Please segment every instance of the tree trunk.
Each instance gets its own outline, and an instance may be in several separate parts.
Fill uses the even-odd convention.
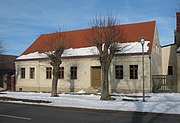
[[[109,94],[109,87],[108,74],[110,63],[101,63],[102,76],[101,91],[101,98],[99,99],[104,100],[111,100],[112,99]]]
[[[52,88],[51,97],[57,97],[58,96],[57,91],[58,77],[59,69],[59,65],[57,64],[55,65],[53,65],[53,75],[52,84]]]

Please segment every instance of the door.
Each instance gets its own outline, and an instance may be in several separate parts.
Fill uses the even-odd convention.
[[[101,84],[101,67],[99,66],[94,66],[96,67],[91,67],[91,86],[95,89],[96,89],[100,88]]]

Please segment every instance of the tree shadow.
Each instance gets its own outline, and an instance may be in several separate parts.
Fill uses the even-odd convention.
[[[112,92],[116,92],[133,93],[140,92],[141,85],[142,84],[138,82],[140,81],[140,82],[142,81],[140,77],[137,78],[139,79],[130,79],[130,73],[129,64],[130,66],[132,62],[132,65],[139,65],[139,62],[135,62],[135,64],[132,60],[133,58],[125,56],[117,56],[116,58],[116,55],[111,64],[110,71],[110,77],[111,75],[110,80],[111,90]],[[115,79],[115,66],[118,65],[123,65],[123,79]],[[138,72],[138,76],[142,73]],[[121,87],[122,85],[123,87],[123,88]]]
[[[78,82],[79,82],[80,79],[79,79],[82,75],[83,77],[85,73],[86,75],[86,69],[85,71],[83,66],[85,66],[88,64],[84,61],[89,61],[91,60],[83,59],[75,59],[69,60],[69,58],[67,62],[65,61],[67,70],[66,69],[65,74],[67,79],[64,81],[67,81],[69,84],[69,90],[70,92],[74,92],[78,90],[79,89],[83,89],[83,87],[79,86],[78,88],[76,87]],[[77,78],[73,79],[71,73],[71,67],[77,67]]]
[[[148,100],[145,102],[140,101],[136,102],[134,102],[134,105],[136,105],[136,110],[139,112],[133,112],[132,117],[132,122],[138,123],[142,123],[147,122],[145,123],[150,123],[159,122],[157,121],[161,120],[165,122],[169,122],[167,121],[164,121],[167,116],[169,117],[172,116],[172,118],[171,119],[167,118],[171,121],[170,122],[173,122],[172,119],[176,122],[179,122],[178,119],[174,119],[173,117],[176,117],[169,114],[166,114],[168,111],[178,107],[179,105],[180,107],[180,104],[179,103],[171,106],[169,107],[168,99],[172,104],[174,102],[167,97],[167,99],[160,101],[153,106],[155,107],[153,107],[149,110],[145,112],[144,108],[146,108],[144,107],[148,105],[144,103],[148,103]],[[162,107],[168,107],[162,112],[156,112],[157,109],[155,108],[159,108],[162,103],[164,103],[164,106]],[[149,103],[153,102],[154,101],[149,101]],[[148,119],[145,118],[148,117]],[[165,102],[166,101],[168,102]]]

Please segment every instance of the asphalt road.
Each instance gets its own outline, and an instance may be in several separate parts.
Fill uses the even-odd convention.
[[[180,123],[180,115],[174,115],[154,114],[145,113],[125,112],[105,111],[88,110],[84,109],[66,108],[49,107],[43,106],[24,105],[18,104],[14,104],[0,103],[0,123]]]

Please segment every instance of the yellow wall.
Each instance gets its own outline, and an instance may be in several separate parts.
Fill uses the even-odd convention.
[[[132,56],[126,55],[128,56],[118,56],[113,59],[110,69],[110,74],[109,72],[110,78],[110,87],[113,93],[114,92],[142,92],[142,59],[141,55],[130,55]],[[99,61],[95,58],[94,59],[90,58],[83,58],[79,59],[63,59],[63,61],[60,67],[64,67],[64,79],[59,79],[58,84],[58,91],[62,91],[66,92],[73,91],[78,91],[83,90],[87,92],[96,92],[99,90],[91,88],[91,67],[94,66],[100,66],[100,65]],[[22,91],[51,91],[51,79],[46,79],[46,67],[50,67],[50,65],[48,61],[42,60],[35,60],[33,61],[17,61],[16,64],[17,74],[16,89],[18,92],[19,88],[22,88]],[[145,83],[146,91],[150,91],[150,64],[149,55],[145,55]],[[115,65],[123,65],[124,71],[124,79],[122,80],[115,80]],[[137,80],[133,79],[130,79],[129,66],[130,65],[138,65],[138,78]],[[70,67],[72,66],[77,66],[77,80],[71,80],[70,77]],[[29,79],[29,71],[30,67],[35,67],[35,79]],[[20,76],[20,72],[18,72],[23,66],[26,70],[26,78],[21,80]]]

